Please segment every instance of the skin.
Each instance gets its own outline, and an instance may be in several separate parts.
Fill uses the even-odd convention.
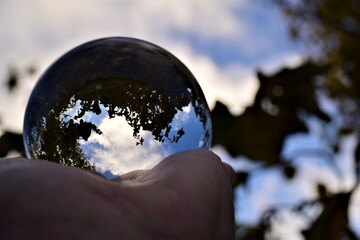
[[[83,170],[45,161],[31,160],[20,158],[8,158],[0,159],[0,239],[156,239],[193,240],[206,239],[219,240],[234,239],[234,214],[231,183],[236,178],[233,170],[228,166],[222,163],[219,157],[207,150],[194,150],[174,154],[164,159],[152,169],[144,171],[134,171],[123,175],[114,181],[110,181],[88,171]]]

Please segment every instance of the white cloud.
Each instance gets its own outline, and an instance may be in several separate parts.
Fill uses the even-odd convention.
[[[255,29],[249,30],[245,19],[235,13],[234,8],[246,8],[247,4],[235,1],[210,1],[205,3],[201,1],[165,1],[161,0],[143,1],[57,1],[35,0],[31,1],[2,1],[3,15],[1,19],[1,57],[0,78],[5,79],[7,66],[13,65],[23,68],[34,62],[39,67],[40,73],[54,61],[67,51],[80,44],[93,39],[110,36],[128,36],[144,39],[164,47],[182,60],[194,74],[202,87],[210,106],[213,107],[216,100],[220,100],[229,106],[232,112],[238,114],[251,103],[258,85],[252,68],[236,63],[220,67],[208,55],[198,55],[187,40],[175,38],[171,33],[179,31],[192,34],[213,41],[229,40],[233,42],[239,42],[238,48],[243,46],[244,50],[248,49],[248,45],[254,46],[254,39],[259,42]],[[7,112],[9,108],[0,107],[0,113],[4,115],[12,115],[11,120],[3,118],[3,123],[6,127],[21,131],[22,122],[26,101],[37,76],[22,87],[8,105],[13,109],[11,114]],[[270,60],[259,64],[267,69],[273,69],[283,63],[293,63],[296,56],[284,55],[275,60]],[[5,103],[8,99],[3,88],[0,100]],[[261,45],[256,48],[262,49]]]
[[[188,32],[197,34],[205,38],[217,38],[222,39],[237,36],[241,31],[242,27],[240,23],[232,12],[232,7],[237,3],[233,1],[210,1],[205,3],[202,1],[168,1],[157,0],[153,1],[143,1],[142,4],[129,4],[130,16],[126,16],[129,20],[129,25],[136,28],[145,26],[148,28],[144,31],[150,31],[154,32],[175,30]]]
[[[303,56],[297,53],[293,53],[289,52],[290,53],[285,53],[270,57],[269,59],[265,59],[260,62],[257,66],[258,70],[265,74],[271,75],[276,73],[279,69],[283,67],[294,68],[300,66],[304,61],[305,60]]]
[[[350,199],[349,215],[350,225],[352,229],[357,235],[358,236],[360,236],[360,187],[358,187],[353,194],[351,200]]]
[[[304,239],[301,233],[302,229],[306,228],[306,224],[304,220],[304,218],[289,211],[283,211],[278,213],[278,215],[271,221],[274,223],[274,227],[271,230],[267,235],[270,239],[295,240],[302,240]]]
[[[258,86],[258,83],[253,72],[248,68],[239,64],[228,66],[223,68],[218,66],[212,59],[206,56],[196,54],[185,44],[173,45],[172,51],[190,70],[194,75],[198,81],[204,93],[210,107],[213,108],[217,99],[226,104],[235,113],[240,113],[244,107],[252,103],[256,91]]]
[[[50,52],[52,48],[57,48],[61,53],[79,43],[103,36],[130,36],[143,38],[158,42],[164,39],[175,41],[171,36],[171,31],[181,31],[195,33],[206,38],[218,38],[222,39],[236,36],[243,33],[241,24],[232,12],[232,6],[237,2],[229,1],[210,1],[205,4],[201,1],[165,1],[161,0],[145,1],[123,1],[119,2],[109,1],[47,1],[36,0],[32,1],[3,1],[4,14],[2,21],[5,28],[2,32],[5,51],[9,47],[22,55],[32,54],[44,48]],[[12,51],[11,55],[16,55]],[[62,45],[63,49],[58,48]]]
[[[148,1],[123,1],[119,2],[107,1],[50,1],[35,0],[31,1],[1,1],[2,12],[1,21],[1,59],[0,76],[3,81],[9,73],[5,71],[12,65],[23,69],[34,62],[39,68],[40,72],[24,85],[19,87],[18,92],[9,97],[2,87],[0,101],[7,102],[7,106],[0,107],[0,112],[2,116],[8,115],[3,120],[4,127],[21,131],[23,115],[28,97],[37,77],[48,66],[63,54],[79,44],[93,39],[110,36],[129,36],[144,39],[165,47],[176,55],[184,55],[187,62],[196,73],[212,106],[216,98],[223,99],[225,103],[248,102],[251,97],[248,88],[253,88],[254,83],[245,83],[247,79],[251,79],[249,70],[243,71],[239,69],[237,78],[244,80],[238,81],[229,75],[234,74],[234,68],[227,70],[219,69],[209,57],[196,55],[187,42],[179,42],[171,35],[172,31],[181,31],[195,33],[205,38],[223,39],[237,36],[242,33],[241,24],[232,13],[233,1],[212,1],[205,4],[201,1],[164,1],[160,0]],[[241,93],[245,87],[246,94]],[[236,109],[242,109],[238,106],[232,107]],[[242,97],[248,98],[243,102]],[[183,45],[179,51],[179,45]]]
[[[110,171],[113,175],[120,175],[127,172],[138,169],[150,169],[164,157],[168,155],[167,150],[158,141],[154,141],[151,133],[147,132],[141,131],[141,136],[144,137],[144,146],[139,146],[135,143],[139,141],[133,137],[133,128],[126,122],[125,118],[119,117],[112,118],[114,119],[104,118],[98,127],[103,133],[100,135],[93,133],[87,142],[83,142],[82,148],[85,149],[90,148],[90,155],[91,162],[94,162],[100,172]]]

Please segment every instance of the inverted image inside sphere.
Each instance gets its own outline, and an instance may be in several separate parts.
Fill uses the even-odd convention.
[[[120,174],[136,169],[152,168],[160,159],[173,153],[190,149],[209,148],[211,141],[211,122],[209,110],[201,88],[192,74],[180,61],[167,51],[155,45],[138,39],[115,37],[92,41],[75,48],[64,55],[48,68],[40,78],[33,90],[26,109],[24,124],[24,140],[27,157],[48,160],[99,172],[110,179]]]

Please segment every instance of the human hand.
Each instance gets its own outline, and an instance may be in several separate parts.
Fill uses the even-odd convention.
[[[234,216],[232,198],[231,180],[234,176],[230,167],[223,165],[218,157],[210,151],[204,150],[195,150],[174,154],[164,159],[160,163],[150,170],[131,172],[122,176],[116,181],[109,181],[90,172],[45,161],[39,161],[17,158],[0,160],[0,239],[234,239]]]

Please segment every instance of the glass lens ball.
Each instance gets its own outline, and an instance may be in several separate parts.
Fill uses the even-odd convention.
[[[67,165],[96,171],[110,180],[130,170],[151,168],[163,158],[173,153],[192,149],[209,148],[211,143],[211,122],[209,109],[202,90],[191,72],[174,56],[160,47],[138,39],[115,37],[96,40],[81,45],[68,52],[50,66],[40,78],[32,91],[26,110],[24,122],[24,141],[27,157],[52,161]]]

